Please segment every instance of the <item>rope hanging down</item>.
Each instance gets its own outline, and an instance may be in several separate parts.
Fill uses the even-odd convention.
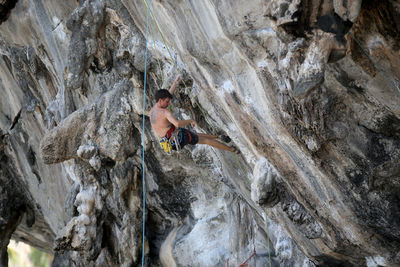
[[[144,142],[145,128],[145,116],[146,94],[146,87],[147,67],[147,63],[148,43],[149,21],[149,6],[150,0],[148,0],[147,4],[146,23],[146,32],[145,59],[144,81],[143,104],[143,116],[142,123],[143,121],[142,130],[142,172],[143,176],[142,183],[143,204],[143,208],[142,210],[143,214],[142,223],[143,221],[142,230],[143,228],[142,235],[142,267],[144,266],[144,260],[145,250],[144,252],[145,244],[145,218],[146,198],[146,194],[145,171],[145,146]]]
[[[265,208],[266,222],[266,231],[267,235],[268,249],[269,263],[269,267],[271,267],[271,261],[270,246],[270,238],[268,224],[268,210],[269,209]]]

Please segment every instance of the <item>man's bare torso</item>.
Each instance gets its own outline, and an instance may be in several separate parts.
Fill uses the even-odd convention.
[[[165,108],[161,108],[156,106],[153,106],[149,113],[150,117],[150,120],[152,127],[157,135],[161,138],[164,137],[170,128],[172,124],[170,123],[166,117],[166,113],[169,111]]]

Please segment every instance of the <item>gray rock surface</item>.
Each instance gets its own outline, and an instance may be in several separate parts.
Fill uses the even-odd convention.
[[[147,87],[145,108],[143,102],[146,19],[146,1],[97,0],[93,1],[2,0],[0,7],[0,265],[7,266],[6,248],[10,238],[21,240],[55,255],[53,266],[136,266],[141,264],[142,239],[146,266],[238,266],[256,251],[248,263],[254,266],[400,266],[400,164],[400,112],[399,1],[340,1],[320,0],[298,1],[223,1],[173,0],[151,1]],[[194,118],[198,123],[197,131],[217,134],[226,133],[242,152],[240,156],[199,145],[168,155],[161,151],[147,117],[143,129],[142,118],[154,103],[153,97],[157,89],[168,88],[177,73],[184,76],[172,104],[174,114],[181,119]],[[142,178],[144,172],[146,185],[145,237],[142,231]]]

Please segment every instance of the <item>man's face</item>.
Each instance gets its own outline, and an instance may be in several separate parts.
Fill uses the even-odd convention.
[[[162,108],[166,108],[168,107],[170,102],[170,98],[168,96],[167,98],[161,99],[160,100],[160,107]]]

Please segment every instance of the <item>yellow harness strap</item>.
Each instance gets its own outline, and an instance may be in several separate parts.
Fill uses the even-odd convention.
[[[172,151],[173,147],[171,143],[168,138],[165,137],[163,138],[159,141],[161,147],[166,153],[170,153]]]

